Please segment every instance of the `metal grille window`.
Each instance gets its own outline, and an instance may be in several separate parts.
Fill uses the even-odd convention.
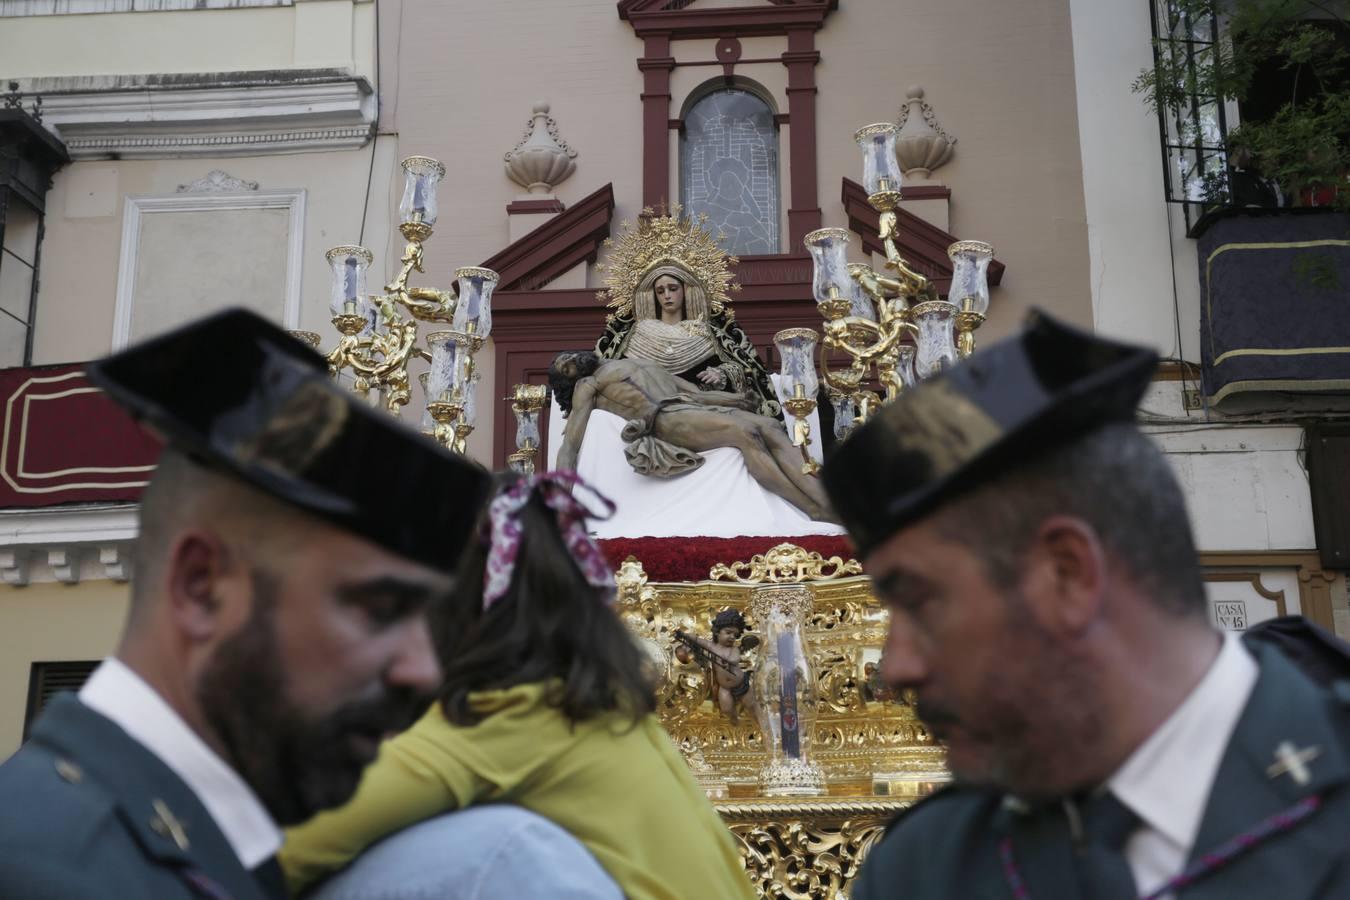
[[[36,294],[38,255],[42,229],[42,220],[39,212],[13,192],[0,191],[0,368],[23,366],[31,361],[31,322]]]
[[[98,665],[99,661],[68,661],[64,662],[35,662],[31,665],[28,700],[23,732],[23,741],[27,740],[30,729],[48,702],[57,694],[64,691],[77,691],[81,688]]]
[[[33,102],[31,113],[25,109],[16,83],[11,82],[0,106],[0,368],[29,365],[32,357],[32,325],[37,295],[45,201],[53,173],[69,160],[65,146],[41,125],[40,101]]]
[[[1228,125],[1224,100],[1216,93],[1214,73],[1222,50],[1220,24],[1212,3],[1193,0],[1150,0],[1154,41],[1154,57],[1158,94],[1171,102],[1158,104],[1167,201],[1182,204],[1189,231],[1207,209],[1228,204],[1230,189],[1226,144]]]

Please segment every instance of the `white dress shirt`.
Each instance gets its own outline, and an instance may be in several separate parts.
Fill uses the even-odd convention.
[[[1191,853],[1222,757],[1257,680],[1258,666],[1235,633],[1225,632],[1220,652],[1196,688],[1148,739],[1136,749],[1106,784],[1119,800],[1140,818],[1141,824],[1126,842],[1125,855],[1141,895],[1149,894],[1180,873]]]
[[[98,667],[77,695],[84,704],[114,722],[172,770],[194,792],[246,868],[252,869],[275,854],[282,844],[281,832],[250,787],[195,733],[152,687],[118,659],[108,658]]]

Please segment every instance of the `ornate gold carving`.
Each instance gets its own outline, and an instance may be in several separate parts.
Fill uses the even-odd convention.
[[[854,559],[844,560],[837,555],[825,560],[821,554],[809,551],[790,543],[782,543],[759,555],[753,556],[749,562],[736,562],[729,565],[719,564],[712,567],[709,578],[714,581],[725,580],[748,584],[772,583],[777,584],[827,580],[862,574],[861,565]]]
[[[841,897],[873,844],[883,835],[887,821],[909,804],[904,801],[821,800],[797,802],[723,802],[715,804],[737,840],[746,869],[760,897],[790,900],[812,900]]]
[[[619,614],[638,636],[661,647],[664,677],[658,693],[658,715],[678,746],[690,738],[705,760],[728,781],[734,794],[757,793],[757,776],[766,759],[761,734],[748,720],[734,726],[716,710],[705,670],[695,663],[681,664],[670,649],[675,628],[706,633],[716,612],[731,607],[743,611],[753,630],[764,626],[753,596],[783,588],[809,591],[813,598],[802,630],[817,680],[816,720],[811,730],[812,756],[824,771],[830,796],[871,794],[875,776],[912,778],[917,786],[943,780],[943,752],[915,715],[912,705],[869,682],[869,666],[874,670],[887,629],[887,616],[872,597],[868,578],[841,574],[857,570],[854,561],[828,560],[787,544],[758,555],[764,587],[746,579],[673,584],[650,582],[639,561],[630,558],[617,574]],[[770,562],[784,546],[793,552],[786,571],[777,571]],[[736,564],[745,575],[755,562]],[[803,584],[790,581],[801,570]],[[728,577],[736,577],[732,567],[725,567]]]
[[[800,624],[805,622],[812,612],[813,597],[809,589],[803,585],[794,583],[777,586],[755,588],[751,594],[750,615],[761,626],[774,614],[782,615],[788,622]]]
[[[730,313],[730,293],[739,290],[739,285],[732,282],[730,267],[739,263],[735,257],[729,257],[719,245],[722,236],[715,237],[704,228],[708,216],[700,215],[697,221],[679,218],[683,207],[674,203],[669,213],[657,216],[651,208],[645,208],[636,226],[626,222],[620,224],[622,232],[617,239],[605,239],[604,246],[611,249],[607,261],[596,268],[604,273],[606,287],[596,295],[610,309],[612,318],[632,315],[634,294],[646,274],[655,266],[675,263],[688,270],[704,289],[711,314]]]
[[[761,898],[842,898],[866,854],[894,814],[947,779],[944,751],[914,714],[911,697],[898,697],[876,681],[875,670],[887,629],[887,614],[872,597],[870,580],[857,576],[857,562],[824,559],[786,543],[744,563],[721,567],[729,580],[674,584],[651,582],[637,559],[626,560],[617,573],[619,612],[646,646],[661,645],[664,675],[657,700],[660,719],[737,841],[747,871]],[[706,632],[714,614],[729,607],[743,611],[753,630],[763,630],[768,612],[786,606],[805,616],[802,630],[816,685],[814,722],[810,728],[810,757],[823,774],[826,797],[769,800],[764,794],[767,754],[760,730],[746,719],[734,726],[716,709],[706,671],[696,664],[680,664],[670,649],[674,629]],[[752,574],[757,560],[760,580],[737,577],[737,572]],[[773,562],[777,553],[789,561],[781,572]]]
[[[630,554],[620,566],[615,575],[618,592],[621,600],[640,600],[645,599],[653,593],[652,589],[647,588],[648,578],[641,562]]]

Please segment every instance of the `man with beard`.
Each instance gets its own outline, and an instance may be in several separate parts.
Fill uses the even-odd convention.
[[[855,900],[986,897],[1055,900],[1137,898],[1325,898],[1350,896],[1350,681],[1327,688],[1306,676],[1272,645],[1247,644],[1212,627],[1182,494],[1161,452],[1133,424],[1134,410],[1157,365],[1153,352],[1096,338],[1041,317],[1015,338],[996,344],[898,398],[847,440],[823,469],[826,487],[891,618],[880,674],[891,687],[913,691],[919,715],[946,746],[955,784],[901,816],[871,852],[850,891]]]
[[[168,442],[142,501],[128,620],[115,654],[96,670],[78,696],[56,697],[33,728],[31,740],[0,768],[0,896],[7,898],[284,898],[276,854],[281,825],[295,824],[350,797],[384,735],[404,729],[420,712],[441,679],[424,613],[450,589],[450,576],[490,488],[487,474],[332,385],[323,358],[250,312],[227,311],[89,366],[88,376]],[[234,365],[214,372],[208,361],[228,349]]]
[[[835,522],[817,478],[802,472],[800,450],[791,443],[780,421],[747,410],[757,402],[739,394],[701,389],[675,376],[653,361],[642,359],[602,360],[592,351],[572,351],[559,354],[549,368],[549,382],[554,396],[567,419],[563,442],[556,460],[557,469],[575,469],[591,410],[599,409],[629,420],[622,436],[631,448],[641,443],[643,460],[664,459],[661,465],[652,467],[668,472],[696,468],[703,461],[698,452],[727,447],[741,451],[748,472],[763,489],[779,496],[816,521]]]

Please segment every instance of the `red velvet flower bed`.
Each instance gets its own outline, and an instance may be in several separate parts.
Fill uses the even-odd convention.
[[[598,542],[612,567],[616,569],[630,554],[642,563],[649,580],[656,582],[690,582],[707,580],[712,566],[721,563],[745,562],[781,543],[790,543],[820,554],[827,559],[833,555],[848,559],[852,554],[852,547],[847,538],[841,535],[815,535],[795,537],[778,536],[722,538],[708,537],[654,537],[605,539]]]

